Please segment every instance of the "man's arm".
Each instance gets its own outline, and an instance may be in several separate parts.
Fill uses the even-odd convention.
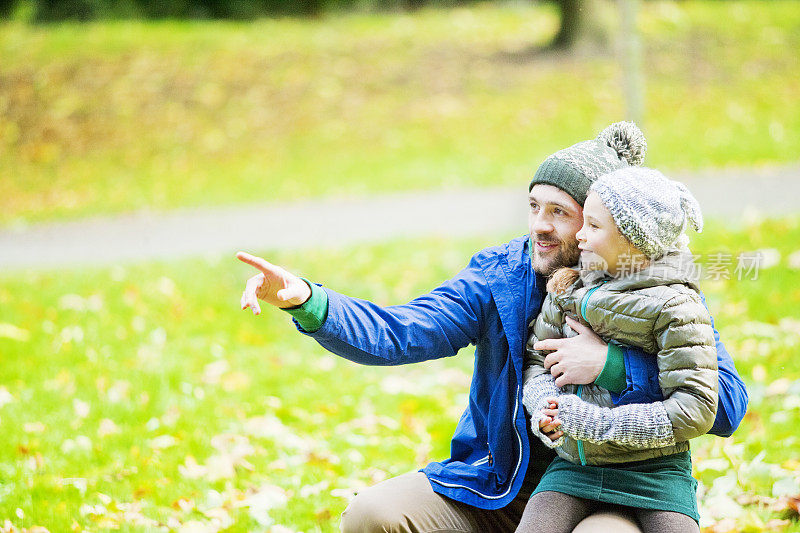
[[[734,362],[721,341],[719,334],[714,326],[714,320],[712,316],[711,321],[716,342],[719,379],[719,400],[715,422],[709,433],[723,437],[731,436],[743,419],[747,409],[749,397],[744,383],[736,370]],[[705,305],[705,298],[701,292],[701,297]]]
[[[327,301],[327,313],[316,313],[322,319],[318,329],[310,331],[302,327],[309,317],[298,317],[296,313],[304,311],[304,303],[309,303],[310,286],[304,281],[283,270],[286,275],[295,277],[304,286],[307,293],[305,300],[293,303],[301,307],[288,311],[294,315],[301,332],[310,336],[331,352],[358,363],[372,365],[396,365],[455,355],[459,349],[475,341],[479,334],[486,311],[484,307],[492,304],[489,288],[475,258],[456,276],[425,295],[419,297],[404,305],[382,307],[368,301],[345,296],[328,289],[315,288],[314,292],[323,291]],[[256,294],[263,300],[258,280],[249,283],[242,300],[243,308],[251,306]],[[268,277],[264,269],[259,268],[259,262],[244,261],[258,268]],[[273,286],[280,286],[286,282],[273,282]]]

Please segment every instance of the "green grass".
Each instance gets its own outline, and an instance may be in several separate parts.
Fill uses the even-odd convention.
[[[425,10],[409,15],[352,15],[310,20],[284,19],[248,23],[194,22],[111,22],[46,26],[0,24],[0,226],[128,211],[261,201],[278,202],[321,196],[358,196],[380,191],[524,183],[548,153],[589,137],[624,114],[619,66],[611,54],[584,54],[573,57],[530,54],[529,49],[547,42],[558,26],[553,7],[532,3],[519,5],[486,5],[450,10]],[[644,2],[640,19],[646,50],[648,164],[661,168],[697,168],[794,162],[800,152],[799,56],[800,13],[793,1]]]
[[[361,367],[336,358],[296,332],[285,315],[271,310],[258,317],[237,309],[243,281],[253,273],[230,256],[215,260],[188,260],[102,269],[0,274],[0,352],[3,362],[0,408],[0,514],[20,527],[44,526],[57,532],[73,525],[93,530],[120,526],[122,531],[148,531],[157,523],[173,529],[192,521],[220,523],[225,531],[246,531],[281,524],[294,531],[335,531],[349,491],[449,456],[449,439],[466,402],[473,360],[469,348],[454,358],[398,368]],[[782,516],[781,491],[799,494],[796,426],[800,421],[800,289],[800,272],[791,257],[800,241],[800,218],[754,223],[732,231],[714,223],[692,246],[707,264],[714,253],[731,253],[731,263],[722,269],[730,279],[703,282],[710,308],[752,396],[751,406],[741,428],[732,439],[705,437],[694,443],[695,470],[701,484],[706,519],[722,530],[721,517],[741,513],[732,523],[739,531],[760,531]],[[493,241],[403,241],[336,251],[266,253],[270,259],[343,292],[386,304],[404,302],[457,272],[478,248],[506,240],[506,235]],[[759,271],[758,279],[736,279],[736,255],[761,248],[780,255],[777,265]],[[782,523],[776,530],[800,531],[798,522]]]

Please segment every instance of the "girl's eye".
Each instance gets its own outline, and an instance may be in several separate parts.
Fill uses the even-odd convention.
[[[560,215],[564,213],[563,210],[559,209],[560,208],[556,208],[553,211],[555,215]]]
[[[589,224],[590,228],[594,229],[598,229],[598,226],[595,224],[591,223]]]

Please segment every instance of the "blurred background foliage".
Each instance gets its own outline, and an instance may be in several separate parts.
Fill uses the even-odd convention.
[[[450,7],[480,3],[488,0],[178,0],[167,2],[156,0],[3,0],[0,4],[0,16],[23,18],[38,21],[89,20],[116,18],[141,18],[152,19],[175,18],[206,18],[247,20],[267,16],[316,16],[326,13],[357,11],[406,11],[426,7]],[[554,0],[565,4],[564,0]]]
[[[581,49],[569,54],[543,51],[558,32],[559,14],[553,5],[484,3],[452,9],[425,8],[410,14],[355,14],[317,18],[258,19],[252,22],[210,21],[107,21],[35,25],[10,21],[0,25],[0,226],[138,210],[291,200],[322,196],[349,197],[401,190],[522,184],[545,156],[625,116],[621,69],[613,50]],[[800,147],[800,10],[796,1],[705,1],[643,3],[638,24],[644,41],[645,131],[651,147],[647,164],[668,170],[796,162]],[[613,28],[617,9],[609,2],[603,12]]]
[[[591,6],[607,37],[565,52],[552,49],[569,7],[566,2],[278,2],[0,1],[0,228],[144,210],[352,197],[427,188],[524,186],[545,155],[581,140],[625,115],[616,4],[598,0]],[[0,431],[0,530],[241,531],[336,531],[339,514],[354,490],[447,456],[450,436],[466,401],[473,361],[469,348],[456,358],[403,368],[364,368],[326,354],[276,312],[255,318],[238,310],[238,296],[250,270],[226,256],[64,270],[0,272]],[[646,164],[666,171],[797,164],[800,150],[800,6],[795,0],[652,0],[641,3],[638,26],[644,45]],[[748,415],[733,438],[702,437],[692,445],[706,532],[800,530],[800,463],[797,459],[800,383],[800,220],[796,215],[772,221],[745,212],[738,220],[711,221],[692,249],[703,256],[759,252],[768,259],[758,280],[719,279],[702,284],[711,310],[752,396]],[[338,290],[385,305],[407,301],[457,272],[475,251],[526,231],[523,220],[517,232],[489,237],[399,240],[342,249],[262,250],[264,256]]]

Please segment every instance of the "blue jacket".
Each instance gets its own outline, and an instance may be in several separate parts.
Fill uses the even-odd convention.
[[[344,296],[326,288],[328,299],[328,315],[320,330],[308,334],[328,350],[357,363],[371,365],[400,365],[454,355],[468,344],[475,344],[475,362],[468,407],[461,417],[452,440],[450,458],[427,465],[423,470],[436,492],[481,509],[497,509],[505,506],[516,496],[522,485],[530,458],[526,414],[521,402],[521,393],[527,324],[539,313],[544,294],[544,279],[533,271],[528,253],[528,236],[515,239],[505,245],[484,249],[473,256],[468,266],[457,275],[430,292],[404,305],[381,307],[364,300]],[[744,415],[747,403],[747,393],[730,357],[716,334],[719,364],[720,396],[717,418],[712,433],[727,437],[735,430]],[[635,349],[625,349],[625,359],[628,387],[616,398],[619,403],[661,400],[655,359]]]

